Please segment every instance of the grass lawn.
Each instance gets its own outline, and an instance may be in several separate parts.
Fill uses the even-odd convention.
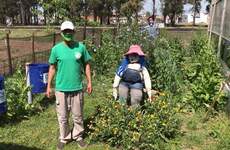
[[[180,149],[181,150],[229,150],[230,148],[230,132],[229,134],[230,127],[230,123],[225,113],[221,113],[205,122],[203,122],[203,119],[205,115],[205,112],[201,111],[199,112],[188,114],[181,114],[182,124],[181,130],[182,134],[183,135],[179,136],[173,140],[171,140],[168,144],[169,149],[176,150]]]
[[[10,29],[10,38],[22,38],[31,37],[33,32],[35,36],[45,36],[50,34],[54,32],[54,30],[52,29],[46,28],[48,29],[33,29],[35,30],[31,29]],[[8,31],[4,29],[1,29],[0,32],[0,39],[1,39],[5,38],[6,34],[7,32],[8,34]]]
[[[193,37],[198,33],[207,34],[207,32],[208,34],[207,29],[203,28],[204,29],[190,30],[167,30],[163,29],[161,32],[161,34],[165,36],[165,37],[174,38],[180,39],[185,47],[189,45]]]
[[[48,107],[45,111],[39,114],[29,118],[28,120],[24,120],[18,123],[12,124],[7,124],[0,126],[0,150],[52,150],[56,149],[57,138],[58,134],[58,125],[56,113],[55,108],[54,99],[51,99]],[[85,120],[94,113],[94,111],[97,105],[105,103],[107,99],[106,98],[110,97],[109,92],[111,92],[110,88],[112,87],[110,83],[111,83],[112,79],[103,79],[102,82],[94,81],[94,90],[92,95],[85,94],[84,115]],[[86,149],[92,150],[111,149],[105,144],[94,144],[89,146],[90,147]],[[75,142],[72,142],[65,147],[65,150],[70,150],[77,149],[77,146]],[[85,140],[88,140],[87,136]]]
[[[48,102],[48,106],[49,105],[45,111],[26,120],[13,124],[6,124],[0,127],[0,149],[3,150],[54,150],[56,147],[58,133],[58,129],[57,120],[55,109],[54,98]],[[183,113],[179,115],[182,121],[182,125],[181,130],[182,134],[165,144],[165,149],[170,150],[203,150],[230,149],[230,126],[229,121],[226,115],[222,113],[211,119],[206,122],[202,122],[205,112],[201,111],[196,113]],[[93,113],[97,105],[102,105],[109,99],[111,99],[111,92],[112,78],[101,78],[103,79],[94,80],[94,89],[93,94],[89,96],[85,93],[84,117],[86,121]],[[92,144],[86,149],[91,150],[114,149],[108,146],[108,145],[101,143],[96,144]],[[72,142],[65,146],[65,150],[69,150],[78,149],[76,143]],[[86,135],[86,140],[89,140]]]

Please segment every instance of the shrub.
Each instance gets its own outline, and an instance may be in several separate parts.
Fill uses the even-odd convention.
[[[213,101],[217,100],[216,107],[217,108],[222,105],[222,107],[225,103],[222,96],[219,97],[220,93],[219,92],[220,86],[223,81],[223,77],[221,74],[221,68],[220,63],[218,59],[212,46],[208,44],[208,38],[205,36],[200,35],[195,37],[191,44],[182,64],[182,67],[183,75],[186,81],[186,88],[187,92],[184,96],[184,97],[187,101],[194,109],[198,109],[199,107],[210,106],[213,102]]]
[[[146,102],[143,106],[133,107],[129,107],[116,101],[110,100],[104,105],[99,107],[93,122],[88,126],[91,130],[90,134],[90,138],[92,142],[105,142],[113,146],[119,147],[123,149],[133,149],[137,148],[144,149],[157,149],[158,145],[158,142],[167,142],[169,139],[174,137],[179,131],[179,121],[175,114],[179,109],[176,107],[174,107],[168,103],[167,96],[163,96],[153,103]]]
[[[138,44],[142,46],[143,50],[148,55],[148,51],[153,48],[153,42],[147,39],[146,35],[142,34],[138,26],[136,25],[132,25],[134,26],[127,27],[123,27],[118,30],[115,37],[113,31],[106,31],[102,33],[102,39],[101,46],[97,48],[95,53],[93,53],[93,70],[97,73],[95,74],[102,75],[111,74],[113,75],[120,61],[123,57],[123,54],[128,51],[128,48],[133,44]],[[95,49],[95,46],[93,45],[89,42],[87,42],[87,46],[91,49]]]
[[[171,93],[173,95],[179,94],[183,84],[182,74],[180,68],[180,63],[182,60],[181,56],[183,51],[182,50],[182,46],[179,41],[175,40],[176,41],[168,41],[166,38],[163,37],[159,38],[155,41],[154,49],[150,53],[150,71],[152,76],[151,76],[154,81],[153,87],[160,90],[161,91],[167,91]]]
[[[122,50],[117,48],[119,46],[112,40],[113,38],[113,34],[109,31],[105,31],[107,32],[102,33],[102,38],[103,36],[102,42],[102,46],[98,47],[94,53],[93,54],[93,62],[92,67],[94,71],[95,71],[97,75],[103,75],[111,73],[113,74],[115,72],[115,68],[117,65],[116,61],[117,62],[119,61],[121,56]]]
[[[15,73],[11,76],[6,78],[5,85],[6,96],[7,104],[7,109],[8,107],[7,114],[6,114],[8,119],[10,120],[23,118],[31,115],[38,112],[41,108],[39,103],[42,99],[42,96],[39,97],[37,96],[34,101],[33,104],[28,104],[27,99],[27,93],[30,89],[31,88],[26,85],[26,80],[25,75],[20,67],[18,67]]]

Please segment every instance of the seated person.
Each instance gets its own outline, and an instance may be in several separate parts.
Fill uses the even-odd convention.
[[[148,71],[145,66],[145,55],[141,49],[142,48],[138,45],[134,45],[130,46],[129,51],[124,55],[125,57],[117,70],[114,81],[113,86],[113,95],[115,99],[119,98],[120,101],[125,101],[127,104],[127,99],[130,95],[131,102],[131,106],[135,105],[139,105],[142,99],[143,95],[143,89],[145,88],[147,92],[149,100],[151,101],[151,82],[150,77]]]

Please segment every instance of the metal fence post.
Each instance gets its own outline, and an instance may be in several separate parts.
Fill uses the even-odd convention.
[[[10,48],[9,35],[9,33],[6,33],[6,43],[7,49],[8,61],[9,69],[9,73],[11,76],[13,72],[12,61]]]
[[[54,31],[53,36],[53,46],[55,46],[56,42],[56,33]]]
[[[103,44],[103,28],[101,29],[102,31],[100,33],[100,46],[104,45]],[[99,28],[98,30],[100,30]]]
[[[209,33],[209,41],[208,41],[210,45],[212,34],[213,26],[214,16],[216,8],[216,4],[210,4],[211,6],[211,12],[210,10],[211,14],[210,22],[208,27]]]
[[[84,24],[83,33],[83,40],[87,39],[86,38],[86,23]],[[85,20],[85,22],[86,22],[86,21]]]
[[[115,42],[116,36],[117,32],[116,34],[117,30],[116,32],[116,27],[113,27],[113,39]]]
[[[92,44],[95,44],[95,28],[93,26],[92,31]]]
[[[86,32],[87,28],[86,30],[87,22],[87,11],[86,2],[87,1],[83,0],[83,8],[84,18],[84,22],[83,35],[83,40],[87,39],[86,38]]]
[[[222,40],[224,25],[225,20],[226,8],[227,4],[227,0],[224,0],[223,12],[222,13],[221,24],[220,28],[221,26],[220,31],[219,39],[218,46],[218,51],[217,55],[220,59],[221,58],[220,53]]]

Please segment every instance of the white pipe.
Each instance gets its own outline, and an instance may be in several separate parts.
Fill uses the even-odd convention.
[[[29,64],[31,63],[26,63],[26,79],[27,87],[30,87],[31,86],[30,82],[29,69]],[[32,104],[32,94],[30,89],[27,93],[28,99],[28,104]]]

